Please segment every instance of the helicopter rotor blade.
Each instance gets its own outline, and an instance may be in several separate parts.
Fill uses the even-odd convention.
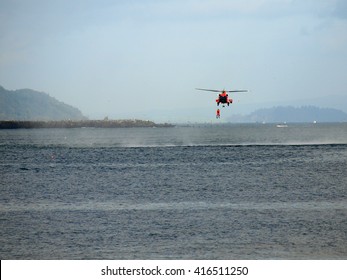
[[[213,92],[223,92],[220,90],[208,89],[196,88],[196,90],[208,91]]]
[[[224,92],[248,92],[248,90],[228,90],[230,91],[223,90],[207,89],[200,88],[196,88],[196,90],[208,91],[213,92],[221,92],[219,93]]]
[[[225,91],[228,92],[248,92],[248,90],[232,90],[230,91]]]

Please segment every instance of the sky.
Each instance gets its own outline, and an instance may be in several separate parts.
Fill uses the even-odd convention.
[[[233,94],[234,103],[231,108],[223,108],[226,114],[245,113],[269,106],[291,105],[295,106],[310,105],[335,107],[340,110],[347,106],[347,74],[347,0],[142,0],[114,1],[108,0],[0,0],[0,85],[9,90],[28,88],[45,92],[57,99],[80,109],[84,115],[90,118],[139,118],[157,121],[207,121],[216,115],[215,93],[198,91],[194,88],[228,89],[249,89],[249,93]]]

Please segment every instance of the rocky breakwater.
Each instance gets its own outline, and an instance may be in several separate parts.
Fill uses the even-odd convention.
[[[84,127],[103,128],[120,128],[143,127],[173,127],[173,125],[165,123],[163,124],[157,124],[151,121],[145,120],[138,120],[87,120],[75,121],[71,120],[53,121],[0,121],[0,129],[19,129],[50,128],[80,128]]]

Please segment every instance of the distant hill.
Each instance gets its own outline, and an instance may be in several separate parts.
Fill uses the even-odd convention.
[[[246,115],[235,115],[230,117],[229,121],[234,122],[264,122],[268,123],[281,122],[315,122],[313,121],[322,122],[347,122],[347,114],[340,110],[329,108],[321,108],[313,106],[291,107],[293,106],[280,106],[271,108],[257,110],[250,114]]]
[[[81,112],[81,111],[76,108],[59,101],[45,93],[36,91],[29,89],[23,89],[11,91],[0,86],[0,120],[19,120],[34,121],[38,120],[42,121],[65,120],[81,120],[86,119]]]

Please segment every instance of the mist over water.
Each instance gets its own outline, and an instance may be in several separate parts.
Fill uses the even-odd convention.
[[[0,254],[1,259],[344,259],[347,255],[347,124],[297,124],[279,128],[274,125],[220,125],[180,126],[173,128],[69,129],[0,130]]]
[[[2,131],[2,135],[6,135],[2,140],[1,145],[16,143],[21,144],[43,145],[46,146],[50,145],[72,147],[154,147],[187,146],[211,146],[234,145],[292,145],[347,144],[347,124],[289,124],[288,127],[278,127],[274,124],[225,124],[223,125],[203,125],[177,126],[173,128],[128,128],[104,129],[100,128],[54,129],[43,129],[27,130],[23,129],[19,130],[10,130]]]

